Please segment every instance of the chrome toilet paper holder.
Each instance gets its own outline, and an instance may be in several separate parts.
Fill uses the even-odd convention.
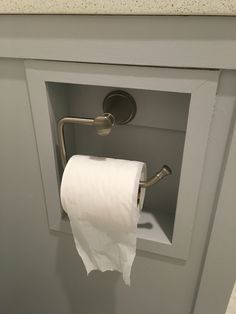
[[[104,113],[98,116],[93,119],[89,118],[73,117],[64,117],[58,121],[58,129],[59,147],[62,164],[64,169],[67,162],[67,156],[65,144],[64,127],[65,124],[77,124],[91,126],[95,127],[97,134],[101,136],[106,136],[111,132],[112,128],[115,124],[120,125],[124,125],[130,122],[135,116],[137,109],[136,103],[134,99],[131,95],[126,92],[119,90],[115,90],[117,91],[113,91],[106,96],[103,102],[103,109]],[[172,171],[166,164],[155,175],[148,179],[144,181],[140,181],[140,188],[146,188],[151,186],[155,184],[163,178],[169,175],[171,175]]]

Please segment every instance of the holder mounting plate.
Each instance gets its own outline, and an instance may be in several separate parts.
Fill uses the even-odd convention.
[[[128,93],[121,90],[115,90],[108,94],[105,98],[103,102],[103,109],[104,113],[110,113],[114,116],[115,120],[115,123],[119,125],[123,125],[128,123],[135,117],[137,109],[136,103],[133,97]]]

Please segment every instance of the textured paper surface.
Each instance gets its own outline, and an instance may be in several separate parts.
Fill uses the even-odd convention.
[[[81,257],[88,273],[96,269],[101,271],[116,270],[122,273],[125,283],[129,285],[131,269],[136,253],[137,225],[143,203],[145,190],[142,188],[139,203],[137,205],[139,185],[139,181],[145,178],[146,174],[146,167],[142,162],[115,159],[76,155],[71,158],[68,162],[63,175],[61,187],[61,197],[62,205],[69,217],[77,250]]]

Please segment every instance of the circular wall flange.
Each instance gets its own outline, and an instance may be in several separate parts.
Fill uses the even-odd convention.
[[[116,124],[121,125],[129,123],[135,116],[136,114],[136,103],[133,97],[128,93],[121,90],[115,90],[117,91],[113,91],[106,96],[103,102],[103,109],[104,113],[110,113],[114,116]]]

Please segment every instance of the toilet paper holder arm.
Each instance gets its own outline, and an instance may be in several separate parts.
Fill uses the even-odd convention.
[[[82,125],[93,126],[96,128],[97,134],[102,135],[108,135],[110,132],[115,122],[115,119],[112,114],[108,113],[104,113],[103,115],[99,116],[94,119],[87,118],[73,117],[64,117],[58,121],[58,131],[59,147],[62,164],[64,169],[67,162],[67,156],[65,144],[64,125],[68,123],[73,124],[78,124]],[[140,182],[140,188],[147,188],[155,184],[166,176],[171,175],[172,171],[169,166],[165,165],[155,175],[148,179]]]

